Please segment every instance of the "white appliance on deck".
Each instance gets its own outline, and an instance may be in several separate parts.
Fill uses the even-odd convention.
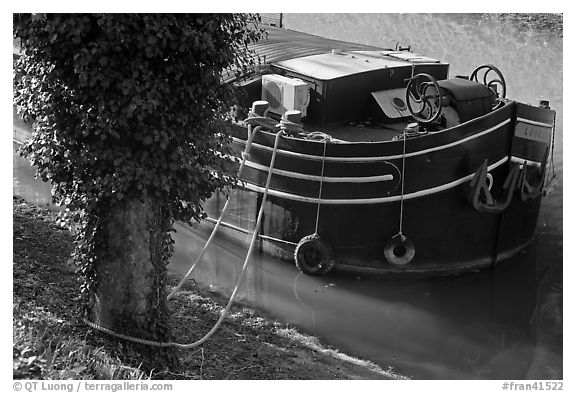
[[[268,74],[262,76],[262,99],[269,102],[270,106],[270,112],[278,115],[282,115],[289,110],[299,110],[304,118],[310,101],[309,87],[307,83],[299,79],[286,77],[276,74]]]

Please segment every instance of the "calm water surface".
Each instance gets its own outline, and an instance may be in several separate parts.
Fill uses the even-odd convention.
[[[528,250],[495,269],[456,277],[413,280],[393,280],[380,277],[363,277],[336,275],[318,278],[302,275],[293,265],[255,254],[242,284],[239,300],[274,318],[296,326],[345,352],[374,361],[385,369],[391,367],[398,373],[420,379],[562,379],[562,267],[563,245],[562,222],[562,37],[557,34],[534,29],[520,29],[511,24],[501,23],[495,15],[476,15],[284,14],[285,27],[332,38],[386,47],[411,45],[413,51],[441,59],[451,64],[451,75],[468,74],[478,65],[488,63],[496,65],[504,74],[508,88],[508,97],[534,104],[545,98],[558,113],[554,159],[559,184],[552,196],[544,199],[536,239]],[[247,247],[219,236],[192,277],[199,283],[223,294],[229,294],[240,271]],[[176,252],[168,269],[183,274],[200,251],[209,234],[206,228],[177,225]],[[32,180],[33,172],[23,160],[14,155],[14,192],[38,203],[49,203],[49,187]],[[210,205],[207,209],[216,210],[222,206]]]

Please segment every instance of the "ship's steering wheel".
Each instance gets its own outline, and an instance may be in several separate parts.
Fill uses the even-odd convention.
[[[493,108],[497,107],[502,100],[506,97],[506,84],[503,75],[499,69],[492,65],[486,64],[478,67],[473,71],[469,78],[469,80],[478,82],[482,83],[491,89],[496,95],[496,102]]]
[[[430,123],[436,120],[440,115],[442,108],[442,97],[440,88],[435,78],[427,74],[422,73],[416,75],[410,79],[406,89],[406,100],[407,106],[413,118],[421,123]]]

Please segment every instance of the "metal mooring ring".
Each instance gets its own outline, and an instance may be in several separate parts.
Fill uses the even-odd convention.
[[[390,239],[387,243],[384,248],[384,255],[387,261],[394,265],[401,266],[405,265],[411,262],[415,255],[415,246],[413,242],[409,240],[406,236],[402,234],[398,234]]]

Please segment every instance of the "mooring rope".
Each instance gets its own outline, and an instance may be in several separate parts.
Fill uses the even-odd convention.
[[[403,236],[403,216],[404,194],[404,187],[405,171],[406,149],[406,135],[407,134],[403,133],[404,137],[403,138],[403,152],[402,163],[401,186],[401,190],[400,207],[399,230],[398,234],[397,235]]]
[[[551,193],[553,188],[556,181],[556,177],[554,161],[555,134],[556,118],[556,113],[554,115],[552,134],[551,142],[550,163],[547,170],[543,175],[546,179],[545,184],[542,191],[545,195]]]
[[[166,298],[170,300],[182,287],[202,259],[215,236],[218,230],[229,205],[231,197],[228,197],[217,221],[208,239],[200,253],[186,274]],[[261,128],[261,126],[256,126],[252,131],[252,124],[248,123],[248,136],[246,146],[242,154],[242,158],[238,173],[239,178],[247,160],[254,136]]]
[[[402,136],[403,134],[403,148],[402,163],[401,186],[400,209],[399,226],[399,230],[397,235],[404,239],[403,230],[403,218],[404,196],[404,186],[405,172],[406,150],[406,139],[407,137],[406,130],[404,130]],[[413,62],[411,69],[411,78],[414,78],[415,65]]]
[[[250,258],[257,240],[263,214],[273,172],[273,168],[280,139],[284,132],[281,130],[276,133],[275,141],[266,183],[263,194],[262,203],[258,215],[256,225],[242,269],[237,279],[234,289],[228,302],[219,319],[208,333],[200,339],[192,343],[184,344],[173,342],[161,342],[139,338],[119,333],[90,321],[84,317],[84,322],[89,326],[97,330],[111,335],[123,339],[141,344],[159,347],[173,347],[183,349],[192,349],[201,345],[213,335],[219,327],[228,313],[231,307],[239,289],[241,281],[247,268]]]
[[[328,138],[324,138],[323,143],[323,156],[321,168],[321,175],[319,189],[319,193],[317,203],[317,209],[316,216],[315,229],[314,234],[318,234],[319,219],[320,213],[321,203],[322,193],[325,164],[326,150],[327,142]]]
[[[278,126],[282,130],[286,132],[290,135],[290,134],[295,135],[301,134],[303,132],[303,128],[301,124],[285,119],[281,119]]]
[[[255,135],[263,127],[268,129],[275,128],[276,122],[272,119],[266,117],[267,109],[262,116],[257,114],[251,110],[245,122],[248,125],[247,130],[248,134],[246,146],[242,154],[242,160],[238,172],[239,177],[249,156],[250,149]],[[178,292],[197,266],[210,245],[218,230],[229,205],[230,198],[227,198],[225,204],[208,240],[202,250],[189,270],[176,287],[170,293],[167,298],[169,300]],[[256,125],[253,130],[251,128]]]
[[[276,130],[278,126],[278,122],[266,116],[269,110],[270,109],[266,109],[263,114],[264,115],[259,115],[254,112],[250,110],[247,118],[244,122],[249,125],[255,126],[260,126],[270,131]]]

